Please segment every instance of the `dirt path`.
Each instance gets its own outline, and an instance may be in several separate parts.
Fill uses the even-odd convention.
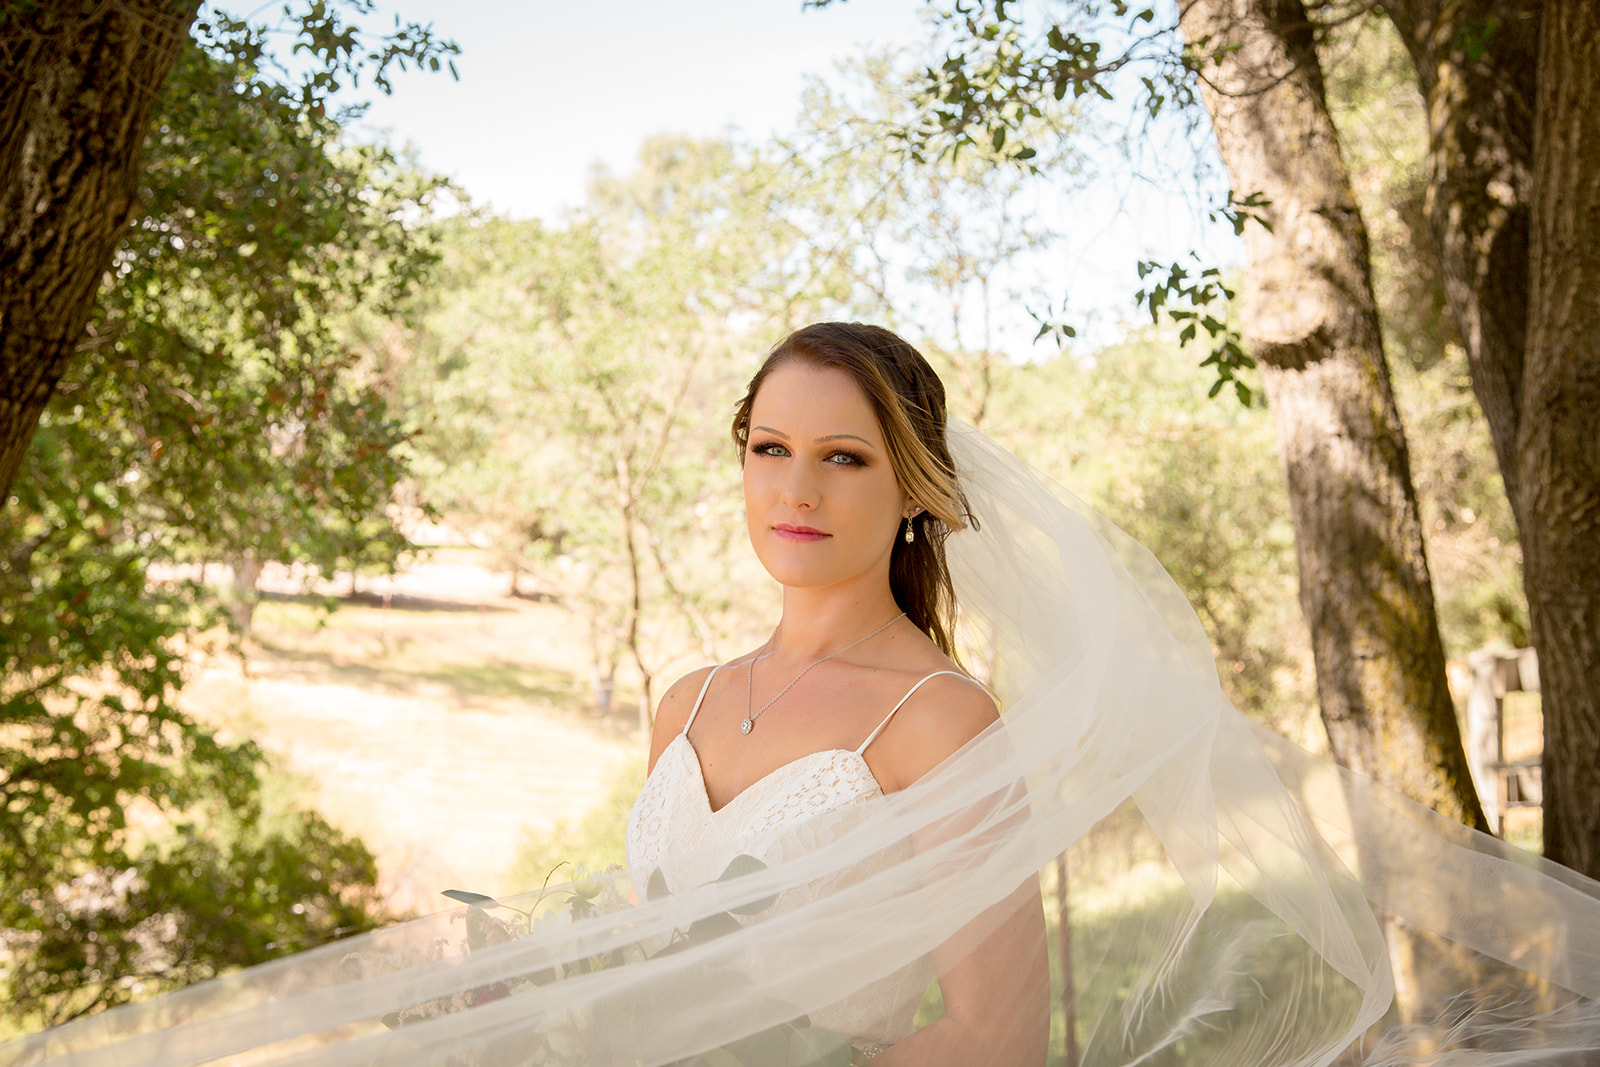
[[[432,567],[394,589],[390,607],[354,605],[324,616],[311,604],[271,600],[258,609],[255,646],[244,669],[237,661],[212,661],[187,689],[187,706],[208,720],[257,740],[305,785],[302,802],[314,804],[330,821],[365,840],[379,859],[384,892],[393,908],[415,912],[440,910],[446,887],[498,894],[526,888],[505,881],[525,835],[577,820],[602,802],[629,763],[642,758],[644,745],[627,712],[607,719],[586,708],[586,689],[572,669],[585,661],[574,618],[555,606],[496,597],[479,575]]]

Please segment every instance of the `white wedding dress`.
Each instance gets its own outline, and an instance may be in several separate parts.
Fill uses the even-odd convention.
[[[795,847],[822,848],[863,821],[869,810],[863,802],[883,794],[864,757],[867,749],[916,691],[931,678],[958,673],[942,670],[925,676],[909,689],[857,749],[828,749],[799,757],[759,779],[720,808],[713,810],[689,731],[720,666],[709,671],[681,732],[663,749],[632,810],[626,832],[627,864],[637,884],[646,884],[659,869],[669,889],[713,883],[737,855],[752,856],[770,868],[792,858]],[[808,1015],[813,1026],[839,1033],[858,1048],[874,1052],[911,1034],[915,1011],[933,975],[930,963],[920,960]],[[774,914],[799,908],[838,888],[834,885],[808,884],[785,890],[766,911]],[[869,868],[852,872],[857,878],[873,872]]]

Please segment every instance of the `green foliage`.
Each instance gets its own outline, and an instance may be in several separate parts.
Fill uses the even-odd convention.
[[[915,77],[905,73],[901,56],[887,51],[841,67],[839,78],[809,86],[798,131],[789,144],[785,175],[793,189],[783,198],[781,224],[793,228],[807,253],[809,275],[801,280],[802,292],[815,300],[822,315],[873,320],[940,351],[948,374],[959,381],[963,400],[951,413],[975,425],[984,423],[997,363],[1004,359],[992,324],[1008,303],[1050,303],[1034,284],[1034,268],[1062,237],[1032,207],[1041,179],[1002,152],[986,151],[923,155],[897,149],[896,133],[917,121]],[[1069,106],[1051,106],[1027,121],[1037,163],[1049,166],[1058,189],[1078,168],[1076,115]]]
[[[253,21],[272,3],[258,8],[241,18],[213,6],[202,13],[192,29],[197,45],[215,58],[239,62],[249,73],[246,94],[274,96],[292,104],[301,112],[323,117],[327,98],[347,85],[358,88],[363,77],[369,77],[377,89],[387,95],[393,89],[388,77],[391,65],[403,72],[412,66],[437,72],[444,69],[457,78],[453,57],[460,52],[455,42],[436,37],[431,26],[394,20],[393,32],[379,36],[367,31],[360,20],[378,10],[375,0],[303,0],[298,4],[283,3],[278,23]],[[290,61],[273,51],[269,42],[275,35],[289,38]]]
[[[620,663],[631,660],[647,701],[651,677],[687,643],[711,659],[736,595],[722,563],[742,533],[725,414],[747,371],[744,354],[770,338],[772,318],[783,313],[780,276],[790,242],[764,225],[776,177],[772,165],[727,143],[660,139],[644,146],[639,172],[627,177],[599,176],[586,211],[557,226],[463,217],[448,229],[445,285],[430,292],[408,344],[405,392],[424,430],[423,497],[470,537],[493,545],[510,567],[534,572],[545,590],[565,596],[589,623],[597,703],[607,704]]]
[[[1212,403],[1206,381],[1181,354],[1181,341],[1148,330],[1086,358],[1068,354],[1050,360],[1005,367],[998,379],[991,432],[1024,458],[1061,479],[1154,553],[1184,592],[1210,635],[1224,687],[1237,706],[1295,736],[1302,734],[1298,717],[1313,705],[1302,624],[1297,619],[1293,538],[1271,420],[1264,408]]]
[[[0,920],[9,961],[0,978],[15,1012],[47,1023],[299,948],[373,922],[373,863],[366,850],[310,815],[277,825],[259,797],[263,755],[250,743],[225,743],[185,714],[176,700],[193,635],[217,623],[219,610],[207,589],[178,577],[184,563],[220,559],[305,561],[325,569],[393,558],[403,544],[383,510],[404,467],[404,436],[363,367],[360,308],[393,309],[431,261],[425,237],[413,223],[434,186],[381,149],[347,147],[319,100],[327,79],[290,86],[270,75],[265,31],[213,12],[166,84],[147,148],[139,214],[117,252],[84,346],[44,415],[0,526]],[[359,51],[337,12],[371,10],[361,2],[310,5],[295,18],[316,70],[348,72],[438,53],[437,42],[404,34]]]
[[[1030,17],[1008,0],[961,2],[937,6],[946,56],[941,64],[926,67],[902,96],[908,105],[880,119],[878,134],[902,156],[918,166],[976,156],[993,172],[996,164],[1012,164],[1060,182],[1068,174],[1058,142],[1062,102],[1131,99],[1152,125],[1170,107],[1184,113],[1192,125],[1198,115],[1195,72],[1206,42],[1180,43],[1175,24],[1158,17],[1156,8],[1114,0],[1075,0],[1063,10]],[[1184,264],[1143,261],[1137,271],[1144,284],[1134,298],[1157,321],[1164,317],[1179,324],[1183,343],[1199,341],[1202,329],[1209,346],[1202,365],[1215,369],[1214,395],[1229,386],[1246,407],[1255,399],[1238,372],[1253,367],[1237,327],[1229,321],[1226,304],[1235,294],[1221,282],[1221,268],[1207,267],[1194,276]],[[1239,234],[1250,220],[1265,225],[1259,192],[1237,197],[1230,191],[1227,202],[1209,211],[1212,221],[1227,220]],[[1063,344],[1078,331],[1047,299],[1044,311],[1028,311],[1038,324],[1035,341],[1049,337]],[[1140,70],[1136,83],[1127,75]]]
[[[80,426],[86,448],[112,446],[116,468],[139,484],[137,506],[142,524],[160,531],[174,557],[306,561],[325,570],[391,557],[404,545],[382,515],[390,489],[401,473],[403,436],[375,383],[363,374],[357,308],[385,314],[423,277],[432,256],[424,239],[404,218],[426,202],[434,186],[401,165],[384,149],[343,147],[338,124],[302,106],[285,88],[261,84],[249,56],[220,60],[196,48],[179,61],[149,146],[144,197],[147,213],[118,252],[116,281],[102,301],[94,345],[63,385],[50,419]]]
[[[1232,385],[1239,403],[1247,407],[1253,402],[1254,392],[1237,374],[1242,370],[1254,369],[1256,363],[1244,352],[1242,334],[1227,317],[1226,303],[1235,297],[1235,291],[1223,283],[1221,268],[1207,267],[1192,277],[1181,263],[1163,265],[1150,261],[1141,261],[1137,268],[1141,280],[1150,279],[1134,296],[1135,303],[1147,307],[1153,323],[1159,323],[1163,318],[1180,325],[1179,340],[1185,347],[1197,340],[1199,330],[1203,328],[1213,347],[1201,366],[1212,366],[1217,374],[1208,394],[1213,398],[1227,386]]]
[[[1196,100],[1190,67],[1174,44],[1175,26],[1158,15],[1158,8],[1115,0],[1075,0],[1066,11],[1034,26],[1011,0],[982,0],[941,5],[937,13],[945,28],[944,61],[924,68],[916,98],[922,118],[899,134],[903,145],[915,158],[977,150],[1038,168],[1044,165],[1028,126],[1048,113],[1049,105],[1067,100],[1111,100],[1115,94],[1118,72],[1135,64],[1152,72],[1140,78],[1139,102],[1152,118],[1172,103],[1186,108]]]
[[[10,981],[13,1012],[36,1013],[42,1022],[56,1022],[84,1012],[183,985],[371,928],[381,918],[375,887],[376,863],[368,850],[308,812],[280,826],[270,825],[254,807],[229,812],[211,806],[196,822],[183,822],[124,866],[97,866],[50,890],[27,889],[8,907],[7,926],[32,930],[24,943],[28,963]]]

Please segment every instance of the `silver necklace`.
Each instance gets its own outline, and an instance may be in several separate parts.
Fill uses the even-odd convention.
[[[775,696],[760,709],[752,713],[751,709],[753,692],[753,671],[756,660],[764,657],[756,656],[751,659],[747,676],[747,713],[740,725],[740,734],[747,735],[751,733],[756,719],[772,706],[791,689],[813,668],[861,644],[882,632],[906,614],[901,612],[884,624],[866,635],[808,665]],[[773,638],[769,638],[769,645]]]

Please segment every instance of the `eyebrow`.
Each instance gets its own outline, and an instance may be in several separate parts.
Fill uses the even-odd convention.
[[[813,443],[822,443],[840,440],[851,440],[858,441],[867,447],[875,450],[875,445],[858,435],[844,433],[820,436]],[[769,433],[786,441],[790,439],[788,435],[776,429],[765,426],[756,426],[751,429]]]

